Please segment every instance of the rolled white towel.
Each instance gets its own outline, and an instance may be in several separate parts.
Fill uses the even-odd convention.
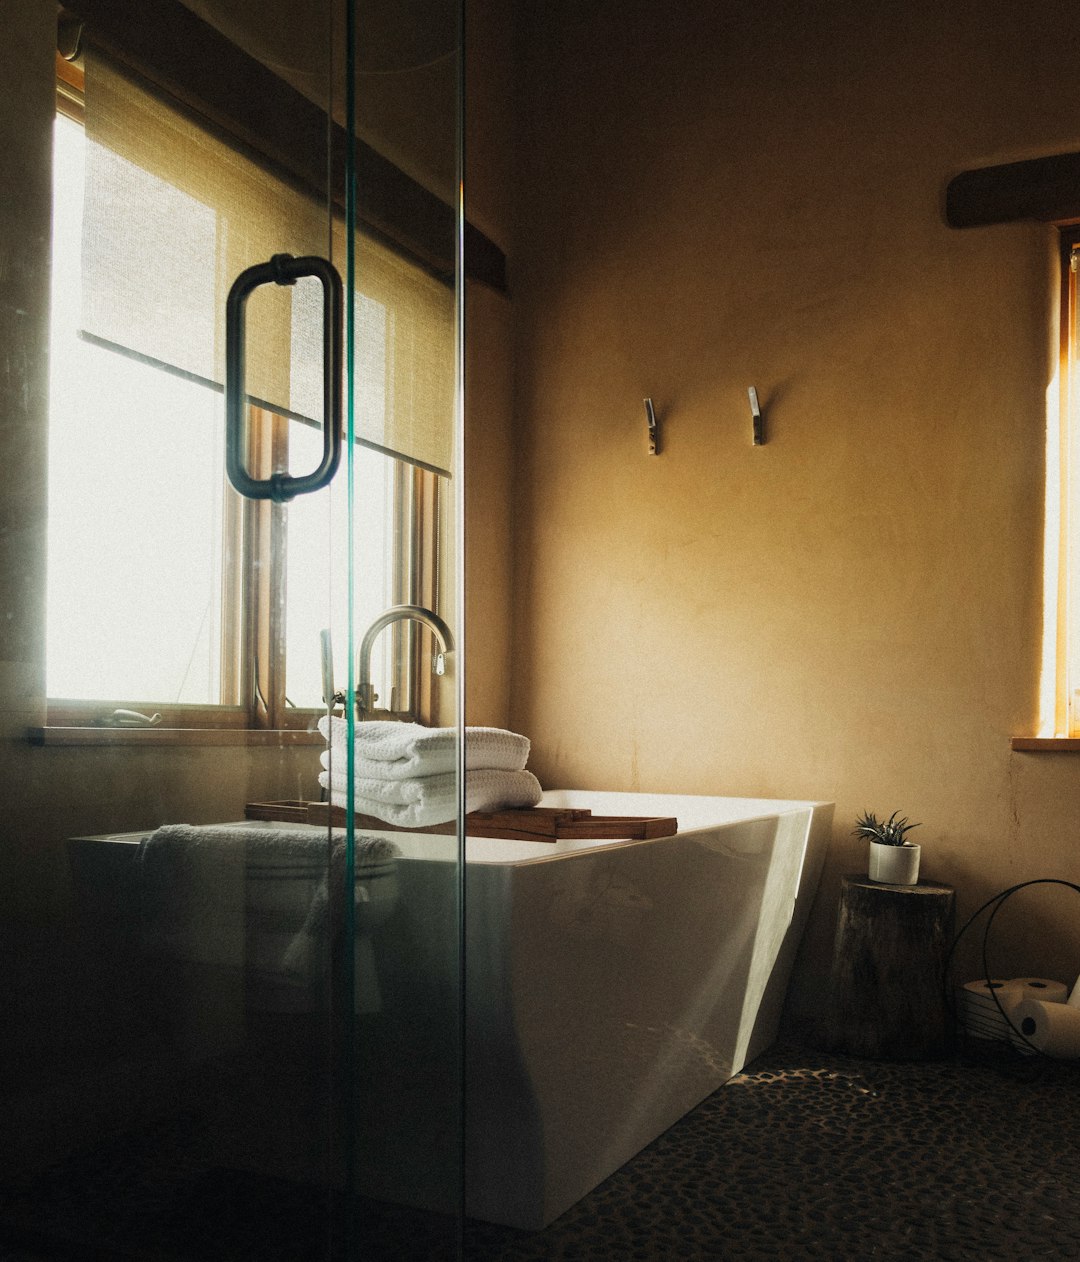
[[[369,815],[401,827],[424,827],[453,820],[457,809],[456,775],[446,774],[396,782],[378,781],[363,776],[355,781],[355,808],[358,813]],[[536,806],[543,794],[537,778],[528,771],[508,771],[481,769],[465,773],[465,807],[467,812],[518,808]],[[322,771],[319,776],[319,785],[330,790],[332,804],[344,806],[346,801],[347,776]]]
[[[457,764],[458,728],[430,728],[414,723],[375,720],[354,724],[356,756],[364,775],[384,779],[405,779],[454,771]],[[502,729],[487,727],[466,727],[465,732],[465,766],[467,771],[481,769],[519,771],[525,769],[530,749],[530,742],[527,737]],[[318,729],[333,750],[344,756],[347,740],[347,724],[344,718],[324,716],[319,719]]]

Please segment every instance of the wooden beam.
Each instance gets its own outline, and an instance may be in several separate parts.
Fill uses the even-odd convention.
[[[134,72],[227,138],[304,190],[344,208],[346,131],[309,99],[175,0],[65,0],[65,10],[85,22],[83,39]],[[361,224],[411,256],[448,283],[454,278],[456,251],[455,211],[364,142],[354,142],[359,185],[358,213]],[[465,223],[465,277],[506,293],[506,256],[478,228]]]
[[[1060,224],[1080,221],[1080,153],[1067,153],[995,166],[965,171],[950,180],[946,193],[946,220],[951,227],[962,228],[1028,220]]]

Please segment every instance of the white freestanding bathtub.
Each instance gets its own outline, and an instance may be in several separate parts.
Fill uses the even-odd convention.
[[[543,1228],[728,1079],[775,1038],[793,959],[815,891],[831,827],[832,803],[651,794],[557,791],[544,794],[543,806],[589,808],[597,815],[676,816],[678,834],[653,840],[535,842],[467,837],[465,883],[465,1209],[470,1216],[525,1229]],[[457,1168],[460,982],[453,837],[393,832],[399,850],[393,910],[369,927],[380,1001],[360,1010],[365,1043],[358,1114],[358,1185],[368,1196],[452,1210],[454,1194],[440,1168]],[[242,981],[227,969],[219,986],[212,971],[180,1009],[186,1040],[201,1056],[233,1049],[243,1022]],[[247,898],[259,918],[265,915],[263,885],[244,872]],[[141,834],[88,839],[121,842],[133,853]],[[228,1003],[206,1004],[228,982]],[[311,828],[317,845],[324,846],[325,830]]]
[[[471,1216],[524,1228],[543,1228],[744,1066],[775,1039],[793,958],[816,888],[831,827],[832,803],[566,791],[545,794],[543,806],[590,807],[595,814],[677,816],[680,831],[674,836],[648,841],[531,843],[469,838],[467,845],[466,1207]]]

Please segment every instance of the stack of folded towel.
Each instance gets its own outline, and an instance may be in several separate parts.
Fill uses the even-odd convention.
[[[401,827],[425,827],[453,820],[457,810],[457,728],[427,728],[417,724],[388,721],[369,721],[355,724],[354,810]],[[465,728],[465,811],[489,811],[536,806],[543,793],[535,776],[525,769],[531,743],[526,737],[497,728],[469,727]],[[347,790],[347,724],[343,718],[323,716],[317,724],[329,747],[321,755],[320,785],[329,791],[332,804],[345,806]]]

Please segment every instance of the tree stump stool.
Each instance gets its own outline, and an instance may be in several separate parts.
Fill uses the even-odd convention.
[[[830,1018],[824,1041],[834,1050],[868,1058],[931,1059],[947,1052],[951,1041],[943,990],[944,968],[953,930],[954,890],[948,886],[924,882],[912,886],[886,885],[858,875],[843,876],[832,964]]]

